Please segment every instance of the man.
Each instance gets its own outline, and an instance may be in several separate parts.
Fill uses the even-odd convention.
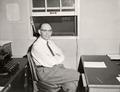
[[[53,31],[52,30],[52,29],[51,25],[47,23],[43,23],[38,31],[40,35],[40,36],[35,42],[33,45],[31,52],[36,65],[41,67],[37,68],[39,76],[43,79],[42,80],[50,83],[59,85],[67,92],[76,92],[77,84],[78,86],[79,77],[79,73],[77,71],[70,69],[66,69],[62,63],[64,60],[64,56],[61,50],[56,46],[54,42],[50,39]]]

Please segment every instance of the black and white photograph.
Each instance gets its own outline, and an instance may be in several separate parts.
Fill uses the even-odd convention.
[[[120,92],[120,0],[0,0],[0,92]]]

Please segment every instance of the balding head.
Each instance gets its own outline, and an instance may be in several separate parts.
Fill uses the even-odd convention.
[[[47,23],[43,23],[40,28],[40,30],[38,30],[39,33],[43,39],[48,40],[51,38],[52,33],[52,29],[51,25]]]
[[[40,30],[52,30],[52,29],[51,25],[47,23],[43,23],[41,26]]]

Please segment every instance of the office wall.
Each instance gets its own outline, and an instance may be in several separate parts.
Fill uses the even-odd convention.
[[[79,23],[80,21],[79,28],[79,37],[77,41],[78,43],[78,59],[77,57],[78,62],[74,63],[75,64],[70,64],[71,68],[73,65],[74,67],[78,65],[81,54],[82,55],[98,55],[105,54],[103,55],[110,54],[119,54],[120,52],[120,16],[120,0],[80,0],[80,15]],[[72,44],[72,43],[76,43],[76,39],[72,40],[68,40],[70,41],[69,44],[66,40],[66,47],[63,46],[64,47],[63,49],[65,52],[65,48],[69,53],[65,54],[69,56],[71,55],[72,57],[67,58],[69,59],[71,58],[70,62],[72,60],[73,56],[75,61],[75,56],[77,53],[74,52],[74,54],[69,54],[73,51],[70,50],[76,51],[74,50],[77,50],[77,46]],[[63,44],[60,44],[61,47]],[[69,47],[72,46],[71,48]],[[73,48],[75,47],[76,49]]]
[[[12,45],[12,49],[13,57],[21,57],[26,54],[27,50],[30,45],[35,39],[32,35],[32,30],[30,24],[30,18],[31,14],[30,7],[31,5],[30,0],[0,0],[0,31],[0,40],[11,40],[13,42]],[[64,64],[68,67],[73,68],[75,68],[76,62],[76,55],[75,57],[76,49],[75,51],[76,44],[74,40],[69,40],[63,39],[65,40],[57,39],[55,40],[56,44],[60,45],[59,47],[63,49],[63,52],[65,52],[65,56],[67,57],[65,60]],[[12,8],[12,10],[7,8],[9,5],[9,8]],[[11,13],[15,13],[15,14],[15,18],[14,16],[13,18],[14,14]],[[16,7],[18,8],[17,10],[15,9]],[[71,44],[72,42],[72,46],[70,46]],[[17,13],[19,13],[20,14],[16,14]],[[10,17],[7,16],[12,16]]]
[[[0,0],[0,40],[10,40],[14,43],[12,43],[12,48],[13,56],[17,57],[22,56],[26,53],[26,50],[28,46],[29,42],[29,36],[30,32],[29,34],[30,29],[29,16],[30,18],[29,7],[30,7],[29,4],[29,0]]]
[[[120,45],[120,25],[120,11],[119,13],[120,7],[120,0],[80,0],[80,13],[79,18],[80,16],[79,23],[80,21],[79,28],[79,36],[78,40],[74,39],[55,39],[56,45],[57,43],[61,49],[62,47],[62,49],[65,54],[66,58],[64,63],[66,67],[72,68],[76,68],[78,64],[79,63],[75,61],[80,58],[81,55],[86,54],[112,54],[116,53],[118,54],[120,50],[119,51]],[[30,25],[30,21],[29,18],[31,14],[30,9],[30,0],[0,0],[0,40],[12,40],[13,42],[13,55],[16,57],[20,57],[26,54],[27,49],[29,46],[34,40],[34,37],[33,39]],[[9,13],[7,9],[5,8],[10,4],[17,4],[17,7],[19,7],[19,15],[15,21],[8,18],[7,15],[9,15]],[[77,52],[75,51],[78,51],[78,57],[76,60],[76,56]],[[76,41],[77,43],[78,41],[78,49],[77,46]]]
[[[119,54],[120,52],[120,18],[120,0],[81,0],[80,7],[80,30],[79,49],[79,53],[80,55],[87,54]]]

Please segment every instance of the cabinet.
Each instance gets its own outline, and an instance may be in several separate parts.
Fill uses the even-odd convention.
[[[53,15],[58,16],[73,15],[77,15],[77,7],[79,4],[78,5],[78,0],[32,0],[32,16],[55,16]]]

